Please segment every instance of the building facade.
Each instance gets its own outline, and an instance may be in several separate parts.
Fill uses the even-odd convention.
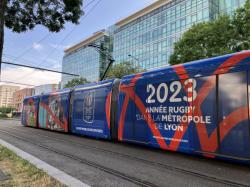
[[[12,106],[16,109],[16,112],[21,112],[22,110],[23,104],[23,100],[25,97],[34,95],[35,89],[33,88],[23,88],[25,89],[18,90],[13,93],[13,102]]]
[[[173,53],[174,43],[180,39],[183,33],[189,29],[194,24],[216,19],[220,15],[225,13],[231,15],[233,11],[244,4],[246,0],[159,0],[154,3],[135,13],[121,20],[112,26],[112,32],[109,33],[110,41],[112,41],[112,54],[116,64],[128,61],[144,69],[149,69],[156,68],[161,66],[168,65],[169,57]],[[99,54],[93,49],[86,48],[87,40],[80,43],[65,51],[65,55],[63,61],[63,71],[67,71],[71,73],[76,73],[86,78],[90,81],[96,81],[100,74]],[[70,80],[71,78],[63,75],[62,82]]]
[[[137,12],[115,24],[117,27],[113,35],[113,55],[116,62],[120,63],[126,61],[131,61],[135,64],[140,66],[145,69],[149,69],[159,67],[164,65],[168,65],[169,57],[173,53],[174,43],[179,40],[183,33],[189,29],[194,24],[216,19],[219,14],[226,13],[231,14],[233,10],[234,10],[243,4],[246,0],[159,0],[153,4]]]
[[[13,96],[14,92],[15,92],[21,88],[17,86],[4,85],[0,85],[0,107],[12,107],[13,105]]]
[[[234,11],[238,8],[242,6],[243,6],[246,1],[247,0],[218,0],[219,4],[219,9],[220,13],[225,13],[231,15],[233,11]]]
[[[36,86],[34,87],[35,91],[35,95],[39,95],[50,92],[53,92],[59,89],[59,85],[57,84],[43,84],[45,85]]]
[[[85,78],[89,81],[93,82],[94,81],[98,81],[100,76],[101,76],[107,64],[107,57],[105,54],[106,52],[110,52],[111,48],[110,47],[110,39],[109,34],[104,31],[100,31],[95,33],[90,37],[75,45],[65,50],[65,54],[63,58],[62,67],[62,71],[64,72],[68,72],[72,73],[73,72]],[[62,75],[61,86],[62,87],[69,81],[76,77],[71,76],[67,75]],[[101,49],[96,48],[94,47],[90,47],[91,43],[92,44],[100,47]]]

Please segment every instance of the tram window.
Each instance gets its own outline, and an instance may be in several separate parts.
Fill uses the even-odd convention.
[[[237,72],[235,73],[231,73],[219,75],[219,121],[220,127],[219,125],[220,137],[220,152],[223,154],[242,157],[249,157],[250,153],[250,149],[249,146],[250,142],[249,135],[248,112],[247,108],[248,104],[247,99],[247,72]]]
[[[219,75],[219,103],[221,119],[223,119],[232,112],[240,107],[243,107],[247,105],[247,76],[246,72],[238,72],[234,73],[231,73]],[[245,114],[240,114],[243,115]]]

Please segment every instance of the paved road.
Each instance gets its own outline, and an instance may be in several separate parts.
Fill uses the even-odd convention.
[[[0,138],[29,153],[86,183],[92,186],[139,186],[143,185],[148,186],[237,186],[250,186],[250,167],[197,157],[181,154],[142,147],[134,145],[117,143],[106,141],[53,132],[33,128],[23,127],[20,125],[20,121],[8,120],[0,120]]]

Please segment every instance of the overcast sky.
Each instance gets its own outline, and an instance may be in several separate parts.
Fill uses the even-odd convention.
[[[80,24],[76,26],[71,24],[66,24],[65,29],[58,33],[49,33],[45,27],[37,26],[34,30],[19,34],[14,33],[7,29],[5,31],[4,55],[3,58],[4,60],[22,64],[27,64],[36,66],[40,66],[52,69],[61,70],[61,66],[64,49],[78,42],[91,35],[95,32],[104,29],[120,20],[154,2],[156,0],[84,0],[84,4],[83,8],[86,15],[81,18]],[[40,72],[24,68],[20,68],[3,65],[2,76],[1,80],[5,80],[18,82],[35,85],[50,83],[56,83],[60,81],[61,75],[59,74]]]

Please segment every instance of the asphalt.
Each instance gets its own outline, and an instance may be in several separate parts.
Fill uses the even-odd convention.
[[[9,143],[57,168],[91,186],[140,186],[141,184],[134,181],[140,181],[144,184],[148,184],[148,186],[240,186],[250,186],[250,167],[242,165],[221,161],[172,152],[148,148],[130,144],[124,144],[78,136],[21,126],[20,121],[14,120],[0,120],[0,138]]]

